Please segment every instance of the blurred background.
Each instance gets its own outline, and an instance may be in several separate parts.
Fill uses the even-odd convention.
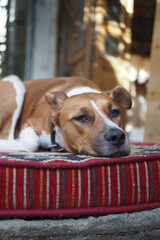
[[[159,125],[160,113],[160,85],[159,81],[160,71],[160,34],[158,30],[160,27],[160,0],[63,0],[0,0],[0,77],[12,74],[16,74],[23,80],[63,76],[80,76],[88,78],[97,83],[102,90],[110,89],[119,84],[126,88],[131,93],[133,101],[133,107],[125,117],[126,124],[126,128],[130,141],[135,141],[160,142],[160,129]]]

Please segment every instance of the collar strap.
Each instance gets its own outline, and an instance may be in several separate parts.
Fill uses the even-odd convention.
[[[58,143],[56,143],[55,138],[56,132],[55,131],[55,127],[53,123],[51,125],[51,143],[53,143],[49,146],[48,147],[49,150],[50,148],[51,152],[61,152],[65,150],[61,147],[60,147]]]

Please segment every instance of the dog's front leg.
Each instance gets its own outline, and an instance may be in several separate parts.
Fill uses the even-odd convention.
[[[18,139],[11,139],[13,140],[5,139],[0,139],[0,151],[12,151],[16,152],[21,151],[30,152],[34,152],[38,150],[40,145],[40,137],[38,136],[37,135],[34,130],[31,126],[28,126],[21,131]]]
[[[28,128],[24,128],[21,132],[19,136],[19,140],[26,150],[27,149],[29,151],[33,152],[38,150],[39,148],[40,143],[39,142],[39,138],[32,127],[26,127]]]

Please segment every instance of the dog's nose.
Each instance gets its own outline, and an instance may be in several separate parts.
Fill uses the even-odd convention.
[[[125,141],[126,137],[124,132],[120,129],[117,129],[113,128],[115,129],[110,129],[105,135],[105,139],[111,143],[113,145],[118,146],[122,145]]]

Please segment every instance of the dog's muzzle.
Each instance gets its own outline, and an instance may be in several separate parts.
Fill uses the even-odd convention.
[[[124,131],[120,128],[110,128],[104,133],[103,131],[99,133],[97,137],[93,143],[92,144],[92,149],[95,153],[96,156],[112,157],[115,156],[124,156],[129,154],[129,145],[128,140]]]
[[[116,128],[118,129],[112,128],[114,129],[110,129],[105,135],[105,137],[104,135],[106,141],[108,141],[108,142],[116,147],[119,147],[124,144],[125,140],[126,140],[126,136],[124,132],[123,131],[123,130]]]

